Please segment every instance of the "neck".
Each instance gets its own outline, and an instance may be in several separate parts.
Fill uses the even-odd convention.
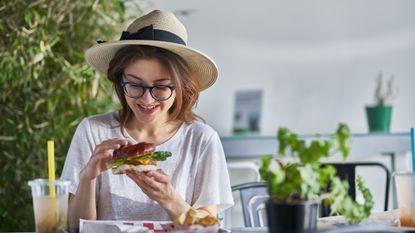
[[[155,123],[147,123],[139,122],[133,118],[133,120],[129,121],[126,126],[127,131],[131,137],[140,142],[146,142],[153,143],[157,145],[161,144],[168,140],[176,133],[180,126],[180,122],[165,121],[162,123],[159,122]]]

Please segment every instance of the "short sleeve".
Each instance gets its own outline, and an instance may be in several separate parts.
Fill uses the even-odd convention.
[[[199,208],[208,205],[218,205],[218,213],[230,207],[234,204],[225,157],[222,145],[219,137],[215,131],[207,141],[205,147],[201,152],[197,168],[198,168],[196,176],[195,187],[192,204],[193,208]]]
[[[72,139],[65,161],[63,169],[61,176],[61,179],[68,180],[71,182],[69,189],[69,193],[75,194],[79,183],[79,175],[81,171],[86,165],[92,153],[94,147],[93,142],[90,131],[90,127],[87,119],[83,119],[78,126]]]

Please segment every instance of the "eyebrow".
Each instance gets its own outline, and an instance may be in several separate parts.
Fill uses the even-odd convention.
[[[143,81],[141,78],[132,74],[124,74],[127,76],[131,77],[140,81]],[[165,81],[170,81],[170,79],[164,78],[160,79],[154,81],[156,82]]]

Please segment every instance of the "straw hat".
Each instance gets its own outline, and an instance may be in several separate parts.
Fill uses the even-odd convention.
[[[173,13],[155,10],[137,19],[127,27],[127,31],[124,31],[119,41],[107,42],[102,42],[88,49],[85,54],[87,62],[91,65],[101,74],[106,76],[109,64],[115,53],[121,48],[128,45],[148,45],[162,48],[170,51],[182,57],[188,64],[192,72],[193,77],[199,81],[200,86],[200,90],[208,89],[216,80],[218,75],[218,71],[214,62],[206,55],[201,52],[187,46],[187,33],[183,24],[177,19]]]

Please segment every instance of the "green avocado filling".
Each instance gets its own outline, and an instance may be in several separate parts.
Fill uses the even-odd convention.
[[[123,164],[127,164],[133,162],[143,159],[149,158],[158,161],[164,161],[169,157],[173,154],[172,153],[168,151],[157,151],[146,155],[133,157],[125,159],[120,159],[111,163],[109,163],[107,164],[107,168],[110,168],[118,166]]]

